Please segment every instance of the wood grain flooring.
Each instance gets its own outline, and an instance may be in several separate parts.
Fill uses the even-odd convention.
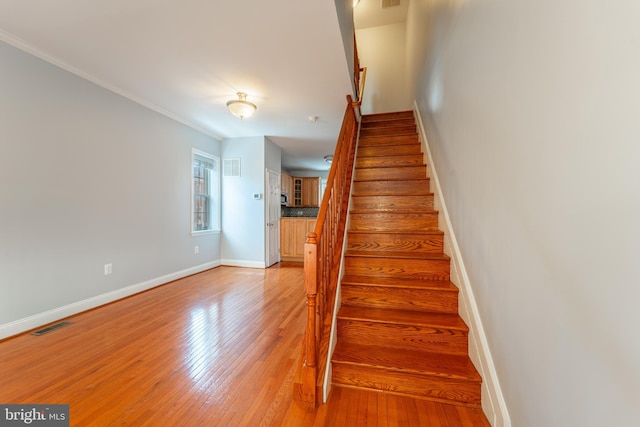
[[[387,394],[334,387],[328,403],[313,412],[298,406],[292,399],[292,383],[304,328],[303,270],[301,263],[281,263],[267,270],[219,267],[66,319],[74,323],[39,337],[25,334],[0,342],[0,403],[70,403],[71,426],[342,426],[478,426],[489,425],[480,410],[452,406]]]

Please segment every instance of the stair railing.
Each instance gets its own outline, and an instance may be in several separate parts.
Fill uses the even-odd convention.
[[[331,327],[346,225],[347,213],[355,156],[358,128],[356,109],[359,105],[348,94],[346,110],[343,121],[314,231],[308,234],[304,249],[304,290],[306,295],[307,317],[303,347],[302,369],[294,390],[296,400],[304,403],[308,407],[316,407],[320,402],[322,394]]]

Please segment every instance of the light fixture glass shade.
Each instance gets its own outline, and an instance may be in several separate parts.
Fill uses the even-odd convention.
[[[250,102],[246,101],[247,94],[243,92],[239,92],[237,93],[239,100],[232,100],[228,101],[226,105],[232,114],[242,120],[243,118],[250,117],[256,111],[257,107],[256,105]]]

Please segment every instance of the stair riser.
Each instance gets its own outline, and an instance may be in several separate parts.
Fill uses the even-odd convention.
[[[358,157],[356,160],[356,168],[379,167],[395,167],[416,166],[420,166],[424,164],[423,154],[413,154],[415,155],[398,156],[376,157]]]
[[[458,312],[458,293],[454,291],[449,291],[425,289],[391,288],[372,286],[358,286],[343,284],[341,287],[341,299],[342,303],[354,306],[378,308],[410,310],[411,311],[426,311],[455,314]]]
[[[384,343],[384,347],[450,354],[466,354],[468,347],[468,339],[466,331],[453,330],[445,328],[415,325],[407,325],[391,323],[380,323],[367,321],[338,319],[337,328],[338,339],[351,344],[366,345],[373,343]]]
[[[444,238],[442,234],[426,235],[416,234],[411,232],[405,233],[377,233],[373,232],[364,234],[356,233],[349,233],[347,241],[347,249],[363,251],[407,251],[423,253],[443,253],[443,248]]]
[[[351,209],[355,211],[360,210],[372,210],[389,211],[397,209],[405,210],[409,210],[413,209],[418,210],[434,210],[433,194],[420,196],[369,196],[353,197],[351,201]]]
[[[363,123],[371,122],[380,121],[401,119],[408,118],[414,118],[414,115],[412,111],[403,111],[399,112],[395,112],[383,113],[371,114],[363,116],[362,121]]]
[[[397,196],[412,195],[416,196],[421,195],[430,195],[431,193],[428,179],[422,179],[420,180],[396,181],[355,181],[353,185],[353,189],[352,193],[355,195],[369,195],[374,196],[393,195]]]
[[[450,274],[449,272],[450,264],[449,260],[433,260],[381,258],[375,258],[355,256],[346,256],[344,266],[345,274],[360,276],[390,277],[419,280],[450,280]]]
[[[420,144],[419,140],[417,135],[406,136],[402,135],[400,136],[388,136],[368,137],[364,137],[360,138],[358,143],[358,147],[381,146],[392,145],[415,144]]]
[[[361,123],[361,129],[387,128],[394,127],[413,127],[415,130],[415,121],[413,117],[409,118],[400,118],[392,120],[376,121],[367,121]]]
[[[350,216],[350,229],[358,231],[388,231],[407,232],[419,230],[433,230],[438,228],[438,213],[434,211],[431,213],[404,213],[400,214],[394,213],[352,213]]]
[[[411,125],[409,126],[385,127],[378,127],[367,129],[360,129],[360,137],[375,136],[398,135],[407,135],[416,134],[416,125]]]
[[[419,144],[404,144],[402,145],[376,146],[369,146],[359,147],[357,151],[357,157],[374,157],[389,156],[412,155],[421,154],[421,148]]]
[[[391,168],[376,168],[356,169],[355,174],[355,180],[361,180],[400,179],[417,179],[426,177],[426,166],[413,166],[415,167]]]
[[[431,400],[447,403],[475,407],[480,407],[481,399],[481,384],[477,382],[431,376],[423,376],[414,374],[339,363],[332,363],[333,384],[366,389],[379,390],[400,395],[417,396]]]

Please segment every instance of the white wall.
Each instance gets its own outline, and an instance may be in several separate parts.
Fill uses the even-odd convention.
[[[282,149],[269,138],[265,136],[264,140],[265,148],[265,168],[276,172],[280,173],[281,167]],[[268,188],[268,183],[265,184],[265,189]]]
[[[269,163],[275,167],[275,153],[277,146],[264,136],[236,138],[225,139],[222,144],[222,158],[240,158],[241,164],[241,177],[222,177],[222,237],[221,248],[223,264],[259,268],[264,268],[266,261],[265,245],[266,221],[265,200],[264,196],[265,190],[266,146],[269,145]],[[263,196],[258,200],[253,199],[253,193],[259,193]]]
[[[461,1],[457,10],[451,2],[419,0],[414,11],[432,31],[422,41],[428,52],[425,70],[412,73],[419,77],[417,98],[448,209],[473,288],[513,425],[520,427],[635,425],[640,417],[640,340],[638,332],[640,291],[635,265],[640,257],[640,78],[639,41],[640,4],[633,0],[606,2],[591,0],[529,0]],[[413,40],[413,50],[421,43],[418,37]]]
[[[357,30],[356,35],[361,66],[367,68],[366,85],[364,91],[364,96],[361,109],[363,114],[405,110],[411,110],[412,99],[407,91],[405,81],[406,55],[405,57],[406,23],[393,24],[373,27]]]
[[[351,77],[352,88],[352,92],[354,95],[356,91],[354,78],[355,64],[354,41],[353,37],[354,33],[353,10],[353,0],[334,0],[343,43],[345,51],[346,61],[348,68],[348,72]]]
[[[0,42],[0,203],[0,338],[23,331],[108,301],[214,264],[220,260],[219,234],[193,238],[190,234],[190,156],[192,146],[219,155],[219,142],[157,113],[5,44]],[[105,277],[103,269],[105,263],[113,263],[113,274]],[[200,246],[199,254],[194,254],[194,245]]]

